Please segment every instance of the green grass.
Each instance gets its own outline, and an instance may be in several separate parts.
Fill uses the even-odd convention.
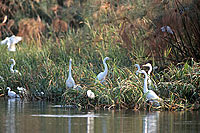
[[[60,46],[58,46],[53,42],[47,41],[43,48],[38,48],[38,46],[24,43],[20,43],[17,47],[17,52],[8,52],[6,47],[1,46],[1,53],[2,53],[0,65],[1,76],[4,77],[5,82],[0,82],[0,87],[3,93],[6,95],[6,87],[8,86],[12,88],[12,90],[17,92],[16,88],[19,86],[25,87],[28,91],[26,98],[29,100],[45,100],[57,102],[61,102],[63,104],[69,104],[81,108],[92,108],[99,109],[103,108],[116,109],[131,109],[135,110],[144,109],[148,109],[143,92],[143,78],[140,74],[138,78],[135,74],[136,69],[133,65],[138,62],[132,58],[127,58],[127,51],[119,49],[109,44],[102,45],[98,44],[98,46],[93,48],[86,46],[90,44],[82,42],[80,38],[69,35],[66,38],[74,37],[74,43],[72,40],[71,45],[66,45],[67,40],[62,40]],[[193,61],[192,65],[190,65],[186,62],[178,65],[178,66],[171,65],[167,68],[159,72],[155,73],[152,78],[159,88],[154,90],[160,97],[164,99],[162,106],[158,108],[154,107],[149,107],[152,109],[166,110],[196,109],[197,100],[199,99],[199,75],[200,73],[199,64]],[[103,70],[102,59],[106,56],[111,57],[111,60],[107,61],[109,72],[105,84],[103,85],[99,83],[94,84],[96,75]],[[65,84],[68,74],[68,63],[70,58],[72,58],[72,74],[76,84],[80,85],[83,88],[80,90],[66,88]],[[8,61],[12,58],[16,59],[16,64],[14,68],[18,70],[22,73],[22,76],[10,73],[9,69],[11,62]],[[86,93],[90,88],[95,94],[95,99],[89,99]],[[44,92],[44,95],[39,94],[40,91]],[[101,54],[104,49],[106,54]],[[112,47],[109,49],[105,49],[108,47]],[[113,54],[116,52],[121,54]]]

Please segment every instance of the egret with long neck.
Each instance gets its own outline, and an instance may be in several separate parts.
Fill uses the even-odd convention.
[[[100,81],[102,84],[105,80],[106,76],[108,72],[108,67],[106,63],[106,59],[107,60],[111,59],[109,57],[105,57],[103,61],[104,69],[104,71],[99,73],[97,76],[96,80]]]
[[[69,70],[68,79],[66,81],[66,86],[69,88],[73,88],[75,86],[75,82],[73,78],[72,79],[71,69],[71,65],[72,59],[70,59],[69,62]]]
[[[149,88],[152,89],[152,82],[150,78],[150,75],[152,71],[152,65],[149,63],[146,64],[142,66],[147,67],[149,67],[148,74],[148,80]]]
[[[139,73],[141,73],[145,75],[144,82],[143,91],[145,95],[146,93],[146,99],[150,101],[157,102],[161,100],[162,100],[162,99],[158,97],[156,93],[152,90],[148,90],[147,83],[148,76],[146,72],[143,70],[139,71]]]
[[[146,64],[142,66],[144,66],[149,67],[148,74],[149,75],[150,75],[153,69],[151,64],[149,63]]]
[[[20,75],[22,74],[17,70],[15,69],[16,70],[13,69],[16,63],[14,59],[10,59],[10,60],[12,63],[10,67],[11,74],[12,72],[13,74],[16,73]]]
[[[19,94],[18,96],[13,90],[12,92],[10,87],[5,88],[8,90],[8,97],[13,98],[19,98]]]

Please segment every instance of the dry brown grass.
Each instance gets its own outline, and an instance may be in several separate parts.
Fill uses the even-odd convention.
[[[132,26],[131,22],[124,20],[124,21],[120,30],[119,34],[121,37],[125,45],[122,45],[122,47],[129,49],[127,50],[132,50],[132,43],[131,38],[133,37],[132,34],[133,24]]]
[[[64,21],[57,17],[57,18],[54,19],[52,24],[53,26],[53,28],[54,32],[58,33],[61,32],[67,32],[68,28],[68,26],[67,22]]]
[[[41,38],[43,31],[44,33],[45,28],[45,24],[41,21],[40,17],[38,17],[37,20],[33,19],[34,18],[22,19],[19,23],[19,29],[18,36],[22,36],[25,40],[29,42],[29,41],[34,40],[38,43],[37,44],[41,45]]]
[[[191,1],[186,1],[182,4],[189,4],[185,7],[177,0],[177,5],[170,8],[170,9],[166,10],[164,14],[162,15],[160,20],[155,21],[156,28],[154,31],[148,38],[149,45],[152,49],[153,55],[154,57],[158,57],[159,60],[163,57],[163,53],[167,51],[170,45],[171,48],[172,46],[172,51],[167,58],[174,61],[179,62],[179,60],[183,60],[190,56],[198,60],[198,55],[196,51],[200,50],[196,45],[200,40],[199,41],[200,30],[197,28],[199,24],[198,23],[199,18],[196,16],[199,16],[195,14],[195,11],[198,15],[198,8],[193,6],[194,7],[190,7]],[[160,28],[164,26],[170,26],[174,34],[169,34],[166,32],[162,32]]]
[[[65,0],[64,3],[64,4],[66,7],[70,7],[74,2],[73,0]]]

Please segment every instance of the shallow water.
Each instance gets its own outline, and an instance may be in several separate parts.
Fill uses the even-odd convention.
[[[35,133],[39,132],[48,133],[60,133],[64,132],[73,133],[119,133],[154,133],[159,132],[166,133],[175,133],[173,132],[182,133],[191,132],[195,133],[200,132],[200,112],[144,112],[122,111],[86,111],[74,109],[63,108],[59,105],[55,105],[43,102],[33,102],[29,103],[27,102],[23,102],[18,99],[9,99],[7,100],[0,100],[0,133]]]

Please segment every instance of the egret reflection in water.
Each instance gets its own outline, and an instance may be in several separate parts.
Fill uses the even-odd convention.
[[[143,117],[143,133],[154,133],[158,132],[158,127],[159,113],[161,112],[150,112],[146,114],[147,115]]]
[[[27,102],[23,103],[23,101],[16,99],[2,99],[0,102],[0,133],[37,133],[41,132],[46,133],[64,132],[71,133],[77,133],[81,132],[86,133],[122,133],[120,132],[129,133],[142,133],[171,132],[183,133],[184,132],[193,132],[198,133],[200,124],[199,120],[199,112],[169,112],[165,111],[159,112],[147,112],[117,111],[96,111],[80,110],[65,108],[60,108],[51,107],[52,105],[48,103],[42,102]]]
[[[6,125],[8,125],[6,129],[6,133],[15,133],[16,129],[16,111],[19,111],[19,113],[22,107],[23,107],[19,98],[11,98],[13,99],[8,99],[7,110],[6,119],[7,117],[6,121]]]
[[[94,117],[87,117],[87,133],[94,133]],[[94,115],[94,112],[88,112],[88,114],[90,114]]]

